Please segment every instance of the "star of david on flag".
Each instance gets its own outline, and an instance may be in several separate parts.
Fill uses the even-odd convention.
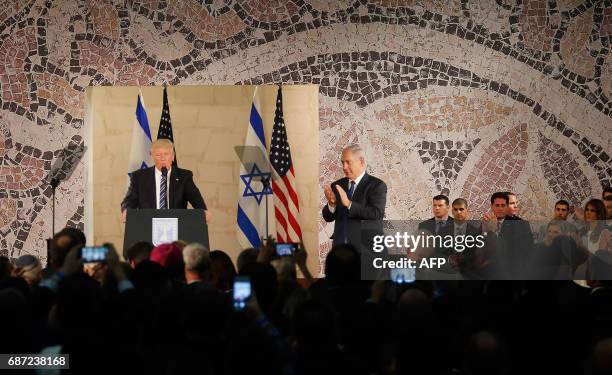
[[[254,182],[260,182],[265,179],[269,180],[271,177],[271,173],[267,173],[263,172],[258,168],[257,164],[253,164],[253,166],[249,174],[245,174],[240,176],[242,181],[245,185],[245,187],[242,197],[254,197],[256,200],[258,205],[260,205],[265,195],[271,194],[273,193],[272,189],[268,183],[267,188],[262,182],[261,189],[258,191],[255,190],[252,184]]]

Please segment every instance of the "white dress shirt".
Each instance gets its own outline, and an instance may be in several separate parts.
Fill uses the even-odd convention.
[[[160,187],[162,175],[162,172],[156,168],[155,169],[155,176],[156,198],[156,206],[158,210],[160,207],[159,203],[160,199]],[[166,184],[166,207],[169,208],[169,193],[170,179],[172,167],[168,169]]]
[[[353,194],[353,196],[355,192],[360,181],[361,181],[365,174],[366,173],[365,170],[354,180],[354,184]],[[328,208],[331,213],[334,213],[336,208],[336,206],[334,206],[332,207],[328,202]],[[353,181],[353,180],[349,180],[349,184],[348,185],[350,189],[350,181]],[[349,209],[350,209],[351,204],[348,204],[350,205],[346,208]],[[343,204],[340,202],[336,202],[336,204]],[[348,190],[347,193],[348,195]]]

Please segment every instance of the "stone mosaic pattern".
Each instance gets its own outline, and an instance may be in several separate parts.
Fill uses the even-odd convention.
[[[475,164],[464,186],[461,196],[468,200],[473,215],[480,217],[487,212],[490,205],[490,192],[514,190],[509,189],[522,173],[525,168],[527,157],[528,139],[527,124],[522,124],[512,129],[490,144],[485,150],[480,159]]]
[[[436,189],[446,195],[450,195],[450,183],[456,179],[464,164],[473,148],[480,142],[479,137],[473,141],[469,143],[458,141],[449,140],[433,142],[424,141],[417,144],[418,153],[422,162],[428,169],[435,181]]]
[[[590,197],[592,193],[592,189],[588,180],[582,171],[580,165],[566,149],[560,145],[549,139],[540,133],[538,152],[540,159],[540,165],[549,187],[552,192],[556,195],[572,204],[580,205],[582,202]],[[578,148],[585,149],[589,148],[587,143],[580,143]]]
[[[369,169],[389,182],[389,218],[429,217],[427,197],[447,190],[453,199],[461,194],[472,202],[476,215],[483,212],[492,189],[515,190],[530,210],[551,210],[555,199],[569,198],[577,202],[601,191],[601,186],[611,184],[612,76],[612,0],[515,1],[361,0],[350,1],[292,0],[195,0],[55,1],[9,1],[0,12],[0,250],[3,254],[40,253],[45,223],[50,221],[48,171],[58,152],[71,143],[82,144],[85,87],[89,85],[264,84],[320,84],[321,184],[339,177],[338,151],[349,142],[360,141],[369,153]],[[65,205],[57,216],[58,225],[83,226],[83,168],[82,164],[61,192]],[[320,258],[326,253],[330,226],[321,223]]]

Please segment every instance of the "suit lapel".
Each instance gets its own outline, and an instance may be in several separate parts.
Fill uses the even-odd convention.
[[[177,191],[179,182],[180,182],[180,178],[177,167],[173,167],[171,173],[170,178],[169,189],[168,208],[171,209],[178,207],[177,202],[175,202],[175,196],[174,192]]]
[[[145,175],[146,177],[146,184],[143,186],[153,186],[153,190],[149,189],[146,190],[148,198],[149,202],[152,202],[152,208],[157,208],[157,204],[156,199],[157,199],[156,194],[157,189],[156,185],[155,174],[155,168],[154,166],[150,168],[149,169]]]
[[[450,235],[454,235],[454,220],[453,218],[449,216],[446,223],[445,230],[446,234]]]

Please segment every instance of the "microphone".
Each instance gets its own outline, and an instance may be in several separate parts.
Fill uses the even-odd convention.
[[[167,177],[168,169],[166,167],[162,167],[161,172],[164,177]]]

